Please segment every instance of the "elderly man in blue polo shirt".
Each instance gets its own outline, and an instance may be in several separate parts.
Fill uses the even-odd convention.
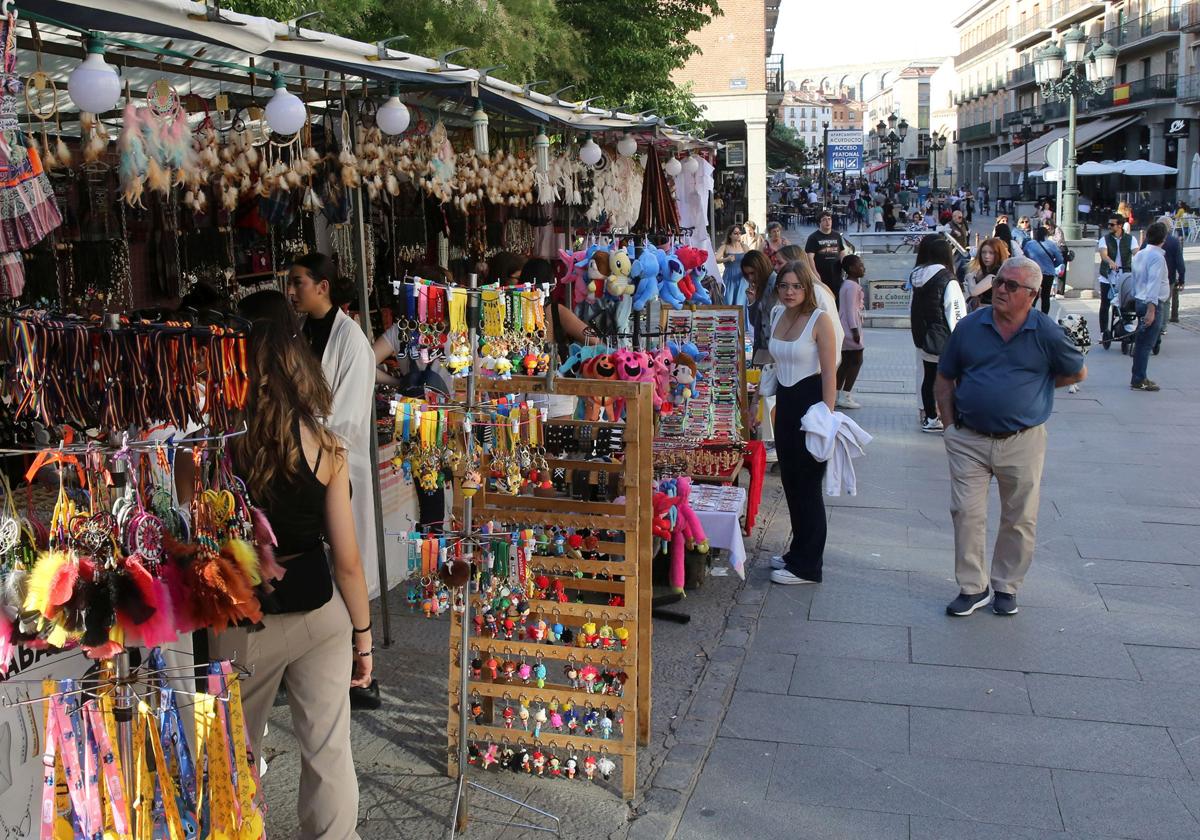
[[[1032,561],[1046,440],[1045,424],[1053,408],[1053,389],[1081,382],[1087,375],[1082,354],[1057,323],[1032,307],[1040,295],[1042,272],[1037,263],[1023,256],[1006,260],[996,275],[991,306],[981,308],[959,322],[940,357],[935,392],[940,417],[947,418],[944,437],[951,478],[951,511],[955,534],[955,571],[961,594],[946,608],[949,615],[966,616],[991,603],[996,615],[1014,615],[1017,611],[1016,594]],[[989,577],[986,560],[987,501],[991,477],[997,480],[1001,502],[1001,519]]]

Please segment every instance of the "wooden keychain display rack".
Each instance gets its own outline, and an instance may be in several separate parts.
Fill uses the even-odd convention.
[[[545,378],[513,377],[510,381],[477,380],[474,387],[481,393],[545,395],[624,399],[627,419],[622,423],[549,418],[544,425],[623,428],[624,456],[614,463],[546,456],[549,468],[622,475],[624,500],[619,502],[580,501],[568,498],[509,494],[481,487],[473,497],[473,518],[478,522],[492,520],[522,528],[589,528],[622,532],[624,540],[600,542],[596,549],[614,559],[578,560],[562,556],[533,555],[530,573],[561,581],[566,591],[623,596],[622,606],[529,599],[530,617],[577,627],[589,621],[630,630],[625,648],[607,650],[469,635],[471,648],[465,658],[461,649],[463,613],[452,610],[449,711],[450,776],[459,775],[461,706],[478,698],[488,725],[467,723],[467,741],[552,749],[621,759],[621,793],[627,801],[635,797],[637,746],[649,743],[651,708],[651,662],[652,446],[654,423],[651,384],[555,378],[549,386]],[[570,703],[578,707],[601,706],[623,709],[625,724],[608,739],[580,734],[540,731],[538,738],[518,725],[507,729],[496,716],[498,702]],[[520,658],[546,663],[548,676],[543,689],[516,680],[490,679],[486,669],[479,679],[462,672],[461,662],[491,654],[498,658]],[[576,690],[563,682],[564,666],[570,663],[616,668],[629,675],[621,697]],[[472,592],[472,610],[479,608],[478,596]],[[486,477],[489,468],[486,461],[480,465]]]

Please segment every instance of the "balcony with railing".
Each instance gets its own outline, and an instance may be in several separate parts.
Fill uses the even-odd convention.
[[[1176,91],[1177,99],[1182,103],[1195,103],[1200,100],[1200,73],[1178,77]]]
[[[988,36],[979,42],[969,47],[955,57],[956,69],[976,57],[985,53],[991,49],[1004,45],[1008,39],[1008,32],[1002,29]]]
[[[1187,2],[1182,5],[1180,9],[1180,26],[1182,31],[1187,32],[1191,32],[1200,31],[1200,2]]]
[[[1151,44],[1158,40],[1169,39],[1176,36],[1180,29],[1182,15],[1177,11],[1173,12],[1166,9],[1159,9],[1127,21],[1122,25],[1104,31],[1103,38],[1119,50],[1126,50]]]
[[[1021,87],[1035,82],[1035,69],[1034,65],[1031,61],[1029,64],[1023,65],[1013,70],[1009,71],[1007,87],[1012,88]]]
[[[960,143],[971,142],[986,139],[993,135],[993,121],[987,120],[979,123],[959,128],[958,133],[958,140]]]
[[[1195,77],[1178,77],[1174,74],[1159,74],[1124,84],[1114,84],[1096,96],[1083,99],[1078,102],[1078,113],[1082,115],[1129,106],[1135,106],[1155,100],[1184,98],[1184,89],[1194,91],[1193,96],[1200,96],[1200,73]],[[1069,103],[1064,101],[1041,102],[1035,107],[1006,113],[1004,119],[1005,125],[1010,126],[1020,123],[1023,116],[1028,113],[1036,121],[1055,122],[1067,119],[1069,111]]]
[[[771,93],[783,94],[784,90],[784,54],[773,54],[766,57],[766,92]]]

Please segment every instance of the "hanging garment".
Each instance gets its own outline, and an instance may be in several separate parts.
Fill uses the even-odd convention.
[[[807,451],[819,462],[829,462],[823,481],[824,494],[829,496],[856,495],[856,477],[852,460],[865,454],[865,448],[873,438],[843,412],[831,412],[823,401],[818,401],[811,406],[802,418],[801,427],[805,434]]]
[[[322,368],[332,393],[332,414],[328,419],[328,425],[346,444],[356,534],[369,596],[373,598],[380,594],[380,584],[378,571],[372,470],[376,468],[371,459],[372,403],[374,397],[375,363],[372,348],[361,328],[353,319],[339,309],[322,357]]]
[[[15,16],[10,13],[0,26],[3,31],[3,90],[0,94],[0,252],[12,252],[32,247],[61,224],[62,218],[49,181],[45,174],[37,149],[20,128],[18,117],[18,107],[23,88],[17,69]]]

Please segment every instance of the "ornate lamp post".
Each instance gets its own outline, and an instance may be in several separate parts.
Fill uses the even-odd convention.
[[[907,136],[909,124],[905,118],[899,118],[893,112],[887,119],[886,123],[881,119],[876,126],[876,131],[882,147],[886,150],[889,159],[888,174],[889,183],[893,181],[892,169],[897,163],[897,153]],[[898,179],[899,175],[898,170],[894,179]]]
[[[933,157],[933,169],[932,188],[935,193],[938,191],[938,180],[937,157],[938,152],[944,150],[947,142],[947,136],[945,132],[935,132],[930,136],[930,145],[929,147]]]
[[[1028,201],[1029,166],[1028,153],[1028,145],[1037,132],[1033,125],[1032,116],[1026,112],[1022,117],[1019,127],[1013,130],[1013,142],[1019,141],[1023,144],[1024,154],[1024,167],[1021,194],[1022,201]]]
[[[1076,177],[1076,131],[1078,98],[1095,96],[1107,89],[1115,70],[1117,50],[1105,41],[1088,53],[1086,35],[1080,26],[1076,25],[1064,35],[1062,48],[1052,41],[1035,55],[1035,78],[1045,101],[1068,101],[1068,144],[1065,183],[1059,217],[1065,238],[1069,240],[1078,239],[1079,233],[1077,205],[1078,193]]]

